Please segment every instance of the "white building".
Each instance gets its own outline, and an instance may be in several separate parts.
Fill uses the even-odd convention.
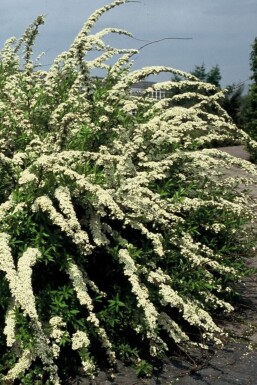
[[[141,95],[145,92],[146,89],[151,87],[155,84],[157,84],[155,82],[147,81],[142,81],[137,83],[136,83],[131,86],[131,94],[140,96]],[[169,91],[165,90],[154,90],[150,92],[149,91],[148,96],[158,100],[169,96]]]

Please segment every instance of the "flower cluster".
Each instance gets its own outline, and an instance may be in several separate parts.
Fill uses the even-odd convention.
[[[0,331],[5,338],[0,339],[1,349],[0,367],[6,369],[0,380],[13,382],[18,378],[26,384],[26,376],[31,376],[36,384],[39,368],[49,383],[56,385],[69,376],[69,366],[79,362],[85,374],[92,375],[105,354],[110,365],[114,366],[117,358],[127,359],[128,352],[140,362],[140,357],[160,356],[169,350],[170,342],[187,351],[191,346],[205,349],[222,343],[223,333],[212,317],[212,310],[233,311],[233,305],[229,301],[234,282],[239,279],[244,271],[239,255],[245,256],[253,245],[245,225],[252,226],[256,206],[245,189],[257,182],[257,166],[212,148],[216,144],[249,142],[249,136],[236,127],[220,105],[224,93],[185,72],[162,66],[132,70],[132,57],[138,50],[111,47],[104,42],[105,36],[112,33],[130,36],[128,32],[114,28],[107,28],[94,34],[89,31],[103,13],[130,0],[116,0],[93,13],[67,51],[59,55],[47,72],[36,70],[31,59],[32,48],[42,17],[38,18],[19,40],[9,39],[0,53],[0,287],[3,297],[1,303]],[[158,82],[138,96],[130,94],[130,85],[162,72],[167,72],[179,76],[181,81]],[[90,69],[106,69],[106,76],[101,80],[90,77]],[[156,90],[167,90],[170,94],[162,100],[155,100],[150,93]],[[92,50],[100,52],[94,60],[87,60],[87,53]],[[230,174],[231,167],[242,170],[237,177]],[[200,333],[191,340],[192,327]],[[115,55],[119,56],[115,64],[108,64]]]

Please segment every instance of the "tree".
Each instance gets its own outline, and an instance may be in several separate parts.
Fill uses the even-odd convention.
[[[204,63],[200,66],[196,65],[194,70],[190,72],[192,73],[191,74],[195,76],[200,80],[205,82],[206,80],[206,69]]]
[[[190,73],[195,76],[200,80],[205,82],[210,83],[220,88],[220,82],[222,77],[221,76],[220,69],[218,65],[213,66],[207,73],[206,70],[204,62],[201,66],[198,66],[196,65],[194,70]]]
[[[243,93],[244,88],[242,84],[234,84],[226,86],[227,92],[224,99],[222,103],[222,106],[227,112],[232,119],[235,124],[239,127],[242,128],[242,111],[245,99],[245,97]]]
[[[243,119],[244,129],[251,135],[253,139],[257,140],[257,37],[256,37],[252,46],[252,51],[250,55],[250,67],[253,75],[249,78],[254,81],[251,85],[247,96],[243,113]]]
[[[250,67],[253,73],[251,77],[252,81],[253,79],[256,85],[257,83],[257,37],[256,37],[252,46],[252,51],[250,55]]]
[[[213,66],[215,67],[210,68],[212,69],[206,74],[206,82],[213,84],[220,88],[221,87],[220,84],[221,79],[222,79],[219,66],[217,65]]]

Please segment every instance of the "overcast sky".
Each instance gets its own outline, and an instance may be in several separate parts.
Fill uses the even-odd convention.
[[[135,58],[134,69],[140,68],[147,65],[165,65],[187,71],[192,71],[196,65],[205,64],[207,70],[218,64],[221,70],[223,86],[246,81],[251,74],[249,66],[249,57],[251,50],[251,45],[257,35],[257,0],[143,0],[119,6],[110,11],[100,19],[95,30],[99,30],[105,27],[117,27],[129,30],[135,38],[144,40],[143,42],[118,36],[111,40],[112,44],[122,47],[138,48],[147,42],[167,38],[188,37],[192,40],[165,40],[156,44],[147,45]],[[81,28],[88,16],[96,9],[110,2],[106,0],[0,0],[0,46],[2,47],[6,39],[11,36],[19,37],[27,26],[40,14],[46,15],[45,25],[41,27],[36,49],[36,53],[44,51],[46,56],[40,61],[45,65],[51,63],[57,54],[67,49]],[[170,79],[169,74],[160,79]]]

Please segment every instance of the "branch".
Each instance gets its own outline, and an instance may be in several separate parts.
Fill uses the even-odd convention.
[[[139,51],[146,47],[146,46],[157,43],[161,42],[165,40],[192,40],[192,38],[184,37],[186,38],[182,37],[179,37],[175,38],[171,37],[168,37],[160,39],[153,41],[149,42],[142,46],[138,49]]]

